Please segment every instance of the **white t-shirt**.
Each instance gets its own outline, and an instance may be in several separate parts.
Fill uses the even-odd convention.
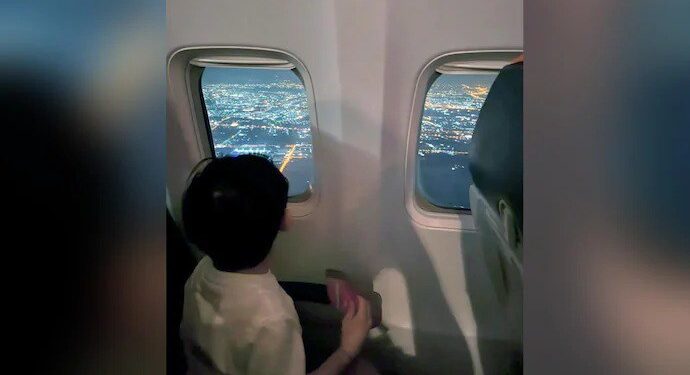
[[[185,349],[190,374],[227,374],[238,375],[305,374],[305,358],[300,325],[292,299],[284,292],[271,272],[263,274],[248,274],[224,272],[215,269],[210,257],[204,257],[199,263],[187,282],[185,288],[183,317],[180,330]]]

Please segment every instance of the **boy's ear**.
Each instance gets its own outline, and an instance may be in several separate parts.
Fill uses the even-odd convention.
[[[291,225],[291,221],[289,213],[287,207],[282,218],[280,226],[280,231],[288,231]]]

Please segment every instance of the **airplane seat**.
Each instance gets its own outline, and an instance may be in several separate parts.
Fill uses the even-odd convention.
[[[522,343],[522,293],[523,289],[522,278],[522,251],[521,246],[516,244],[506,228],[510,226],[512,211],[509,207],[504,208],[503,217],[473,184],[470,188],[470,202],[479,236],[478,244],[498,300],[504,310],[510,339],[516,343]]]
[[[470,204],[479,239],[478,243],[499,302],[503,307],[510,339],[521,346],[522,338],[522,254],[523,166],[522,158],[523,128],[523,63],[519,62],[505,66],[495,80],[480,112],[473,135],[469,158],[469,169],[474,183],[470,188]]]
[[[167,353],[167,374],[185,374],[187,370],[185,357],[181,340],[179,334],[179,329],[182,318],[184,295],[184,285],[196,266],[197,261],[178,226],[172,217],[170,212],[166,210],[166,245],[167,255],[166,259],[167,265],[166,279],[167,313],[166,327]]]

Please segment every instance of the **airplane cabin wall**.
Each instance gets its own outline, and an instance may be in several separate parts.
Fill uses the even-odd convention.
[[[192,46],[250,46],[276,48],[292,53],[304,63],[312,78],[319,133],[313,137],[318,203],[309,215],[293,219],[293,229],[278,236],[274,251],[274,273],[283,280],[322,282],[325,268],[343,269],[362,285],[373,285],[384,299],[384,319],[391,341],[402,353],[397,364],[413,373],[492,373],[497,370],[491,354],[501,352],[506,332],[481,256],[475,251],[475,231],[429,228],[412,221],[405,205],[405,161],[412,100],[418,74],[429,61],[446,52],[483,49],[522,49],[522,0],[420,1],[416,0],[376,1],[289,1],[169,0],[168,5],[168,39],[170,55],[180,48]],[[198,148],[188,135],[192,123],[179,84],[169,96],[168,145],[168,191],[175,213],[179,208],[180,197],[188,171],[198,160]]]

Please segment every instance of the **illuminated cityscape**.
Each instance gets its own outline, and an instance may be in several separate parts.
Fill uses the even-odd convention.
[[[213,68],[206,68],[202,80],[202,90],[216,155],[220,156],[250,153],[266,155],[275,163],[290,181],[290,196],[298,195],[310,190],[313,174],[312,143],[309,112],[305,90],[300,80],[292,71],[284,70]]]
[[[471,178],[468,167],[468,154],[474,128],[482,105],[497,74],[447,74],[439,76],[431,86],[426,97],[418,145],[418,166],[417,179],[418,189],[430,203],[446,208],[469,209],[469,189]]]
[[[247,153],[263,154],[271,158],[290,181],[290,196],[298,195],[309,190],[314,175],[309,109],[304,88],[300,80],[292,71],[286,70],[223,68],[206,68],[202,78],[202,91],[212,135],[216,156],[233,155]],[[442,75],[432,84],[426,97],[418,146],[418,187],[427,200],[436,205],[451,208],[469,208],[468,189],[471,181],[467,165],[467,157],[474,127],[482,105],[496,74]]]

